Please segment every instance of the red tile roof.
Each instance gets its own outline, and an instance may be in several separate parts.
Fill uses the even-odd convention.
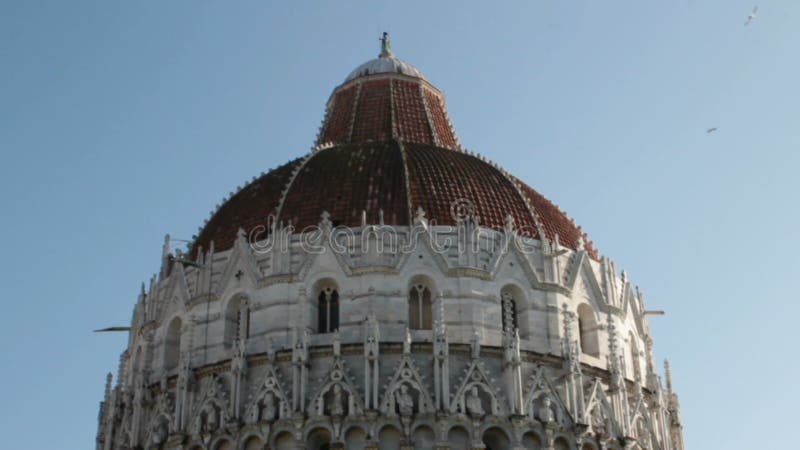
[[[454,149],[458,148],[458,143],[447,116],[441,93],[424,80],[394,73],[382,73],[357,78],[336,89],[330,99],[317,144],[340,144],[374,142],[384,141],[393,138],[408,142],[434,145]]]
[[[195,240],[190,253],[192,258],[197,257],[197,248],[202,247],[206,252],[210,247],[212,240],[216,250],[224,250],[232,247],[239,227],[249,232],[259,225],[268,225],[268,215],[273,214],[279,204],[282,191],[290,179],[292,172],[301,162],[303,158],[298,158],[270,171],[246,186],[221,205],[201,231]]]
[[[247,186],[224,203],[214,214],[192,246],[193,258],[200,246],[207,250],[213,240],[217,251],[232,247],[239,227],[249,233],[255,226],[267,224],[269,215],[277,215],[277,222],[292,223],[298,231],[319,224],[322,212],[327,210],[334,225],[360,226],[364,210],[368,224],[379,223],[381,210],[386,225],[411,225],[414,211],[420,206],[426,213],[426,217],[441,225],[454,225],[453,204],[468,202],[481,225],[501,230],[508,215],[513,217],[517,229],[531,236],[540,237],[538,223],[552,241],[557,235],[561,244],[574,249],[583,233],[560,209],[533,189],[486,161],[461,151],[448,118],[441,93],[424,79],[398,73],[380,73],[361,76],[347,81],[332,93],[317,143],[327,145],[305,158],[300,158],[271,171]],[[584,247],[594,259],[598,254],[588,242]]]
[[[511,214],[518,230],[539,238],[536,223],[537,217],[549,239],[553,240],[557,234],[562,245],[575,249],[581,231],[559,208],[528,186],[481,159],[466,153],[429,145],[390,140],[381,142],[342,145],[316,151],[304,163],[298,159],[267,173],[225,202],[202,231],[192,249],[194,257],[198,246],[208,249],[212,239],[216,250],[230,249],[241,226],[248,234],[255,226],[267,224],[267,216],[276,215],[278,222],[292,223],[297,231],[320,224],[322,211],[327,211],[333,224],[353,227],[361,225],[362,211],[366,212],[367,224],[379,223],[381,210],[386,225],[411,225],[414,211],[421,206],[427,218],[439,225],[456,225],[452,206],[467,202],[481,225],[499,230],[503,228],[506,216]],[[279,210],[282,192],[288,184],[283,205]],[[587,244],[586,248],[595,259],[597,253]],[[295,167],[300,169],[292,180],[291,175]]]
[[[402,158],[398,145],[390,140],[378,143],[362,144],[351,144],[318,151],[304,165],[292,183],[279,215],[279,220],[290,221],[298,231],[319,224],[323,210],[327,211],[333,224],[353,227],[361,225],[362,210],[367,212],[367,223],[379,224],[379,211],[383,210],[386,224],[409,224],[409,216]]]

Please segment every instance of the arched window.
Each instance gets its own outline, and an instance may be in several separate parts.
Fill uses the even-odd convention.
[[[511,290],[505,289],[501,293],[502,326],[505,333],[512,333],[519,328],[517,314],[517,306],[514,294]]]
[[[558,437],[554,442],[553,448],[556,450],[569,450],[570,446],[566,439],[562,437]]]
[[[318,322],[317,333],[329,333],[333,332],[339,328],[339,296],[338,291],[334,288],[330,286],[320,289],[318,297]]]
[[[163,365],[165,370],[168,371],[177,367],[180,359],[181,335],[182,322],[180,318],[176,317],[170,323],[167,329],[165,337],[164,357],[164,361]]]
[[[249,337],[250,317],[250,311],[246,299],[238,297],[229,302],[226,309],[224,337],[224,343],[226,347],[230,347],[236,339],[244,339]]]
[[[585,304],[581,304],[578,308],[578,321],[580,333],[580,344],[582,352],[598,358],[599,356],[598,329],[594,313],[589,305]]]
[[[510,448],[510,441],[507,434],[501,429],[497,427],[492,427],[483,432],[482,440],[487,450],[501,450]]]
[[[411,286],[409,292],[409,328],[412,329],[428,330],[432,329],[432,295],[431,290],[425,283],[416,283]]]

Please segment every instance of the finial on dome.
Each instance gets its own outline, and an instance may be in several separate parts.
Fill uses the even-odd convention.
[[[388,32],[383,32],[382,38],[380,38],[381,44],[381,52],[379,56],[385,58],[394,56],[391,49],[391,46]]]

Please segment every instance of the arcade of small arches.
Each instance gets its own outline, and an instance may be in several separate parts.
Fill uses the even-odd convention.
[[[258,435],[246,435],[239,440],[232,436],[219,437],[207,446],[196,444],[187,449],[192,450],[297,450],[294,430],[288,429],[276,433],[274,437],[267,442]],[[494,425],[485,427],[479,439],[486,450],[511,448],[510,432],[503,426]],[[399,426],[387,424],[378,429],[376,450],[391,450],[403,448],[404,436]],[[329,450],[337,447],[332,441],[331,428],[322,426],[310,429],[305,435],[305,450]],[[472,450],[474,439],[465,425],[455,424],[448,427],[446,434],[449,450]],[[433,425],[421,424],[413,428],[411,448],[424,450],[437,448]],[[370,444],[369,433],[362,426],[353,425],[344,430],[345,441],[337,448],[356,449],[364,449]],[[553,441],[552,450],[599,450],[593,443],[583,443],[578,447],[569,436],[558,436]],[[521,442],[524,449],[540,450],[548,448],[542,444],[545,442],[540,430],[528,430],[522,436]]]

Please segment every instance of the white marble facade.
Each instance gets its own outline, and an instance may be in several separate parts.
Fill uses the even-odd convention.
[[[275,229],[271,241],[252,244],[242,230],[233,248],[222,252],[207,251],[194,263],[165,243],[160,271],[141,292],[134,310],[128,346],[121,356],[116,384],[108,377],[97,437],[97,450],[126,449],[410,449],[683,449],[677,397],[672,391],[668,367],[665,387],[657,374],[642,296],[609,259],[594,260],[585,252],[563,247],[557,242],[520,239],[511,220],[503,231],[480,228],[466,219],[455,228],[431,226],[419,210],[412,228],[365,225],[342,234],[332,229],[323,212],[318,231],[300,234]]]

